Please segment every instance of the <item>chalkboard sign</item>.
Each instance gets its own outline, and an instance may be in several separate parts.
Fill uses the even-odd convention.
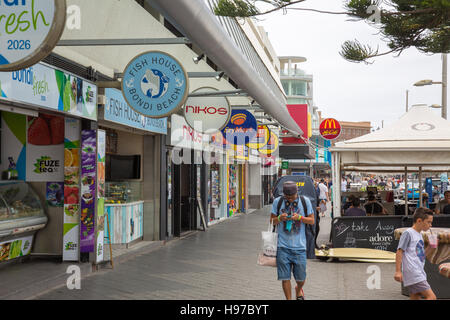
[[[332,224],[332,243],[334,248],[366,248],[389,251],[396,252],[399,241],[394,239],[394,230],[398,228],[408,227],[412,227],[413,223],[412,216],[379,216],[375,217],[342,217],[334,218]],[[450,228],[450,215],[434,215],[432,227]]]
[[[399,240],[395,240],[394,234],[394,230],[403,227],[403,221],[402,217],[396,216],[387,216],[385,217],[340,217],[333,219],[332,226],[332,242],[334,248],[366,248],[396,252]]]

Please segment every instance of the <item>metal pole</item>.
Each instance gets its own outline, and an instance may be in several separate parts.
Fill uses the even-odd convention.
[[[447,120],[447,54],[443,52],[442,57],[442,107],[442,117]]]
[[[405,203],[405,214],[407,217],[408,213],[408,188],[407,184],[408,176],[407,178],[408,172],[407,167],[405,167],[405,187],[404,191]]]
[[[409,92],[410,91],[406,90],[406,112],[408,112],[408,105],[409,107],[408,103],[409,105],[408,98]]]
[[[418,208],[421,207],[422,207],[423,200],[422,191],[422,167],[419,167],[419,204]],[[413,189],[413,195],[414,193],[414,187]]]

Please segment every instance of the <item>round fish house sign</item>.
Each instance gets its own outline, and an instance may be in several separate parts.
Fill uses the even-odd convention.
[[[139,55],[132,60],[127,66],[123,74],[122,87],[123,96],[131,108],[142,115],[152,118],[162,118],[178,112],[186,100],[189,92],[188,85],[188,77],[186,71],[178,61],[173,57],[166,53],[158,51],[150,51]]]

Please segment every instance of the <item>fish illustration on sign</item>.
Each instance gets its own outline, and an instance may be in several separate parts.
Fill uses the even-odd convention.
[[[167,92],[170,79],[164,74],[160,71],[155,69],[147,69],[143,78],[141,82],[141,87],[142,91],[147,97],[152,98],[159,98],[163,96]]]

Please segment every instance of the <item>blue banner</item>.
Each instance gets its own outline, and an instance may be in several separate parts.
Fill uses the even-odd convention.
[[[167,134],[167,118],[163,118],[157,119],[144,116],[131,109],[124,99],[122,92],[116,89],[107,88],[105,91],[106,100],[104,112],[104,120],[113,122],[142,130],[152,132],[163,134]]]

